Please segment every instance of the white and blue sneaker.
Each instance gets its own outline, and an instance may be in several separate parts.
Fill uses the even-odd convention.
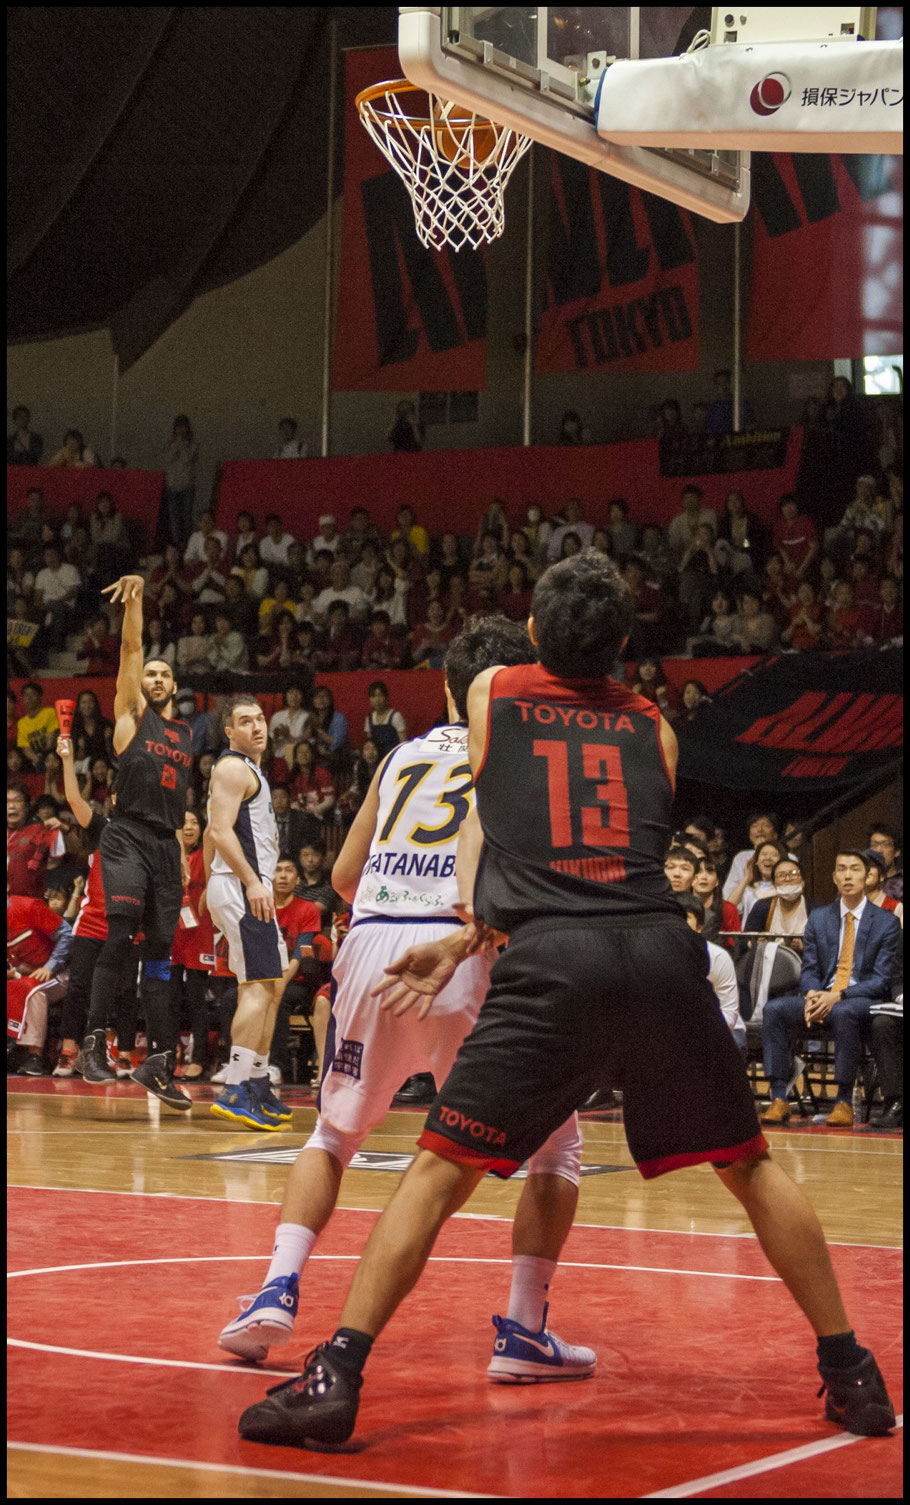
[[[235,1085],[226,1086],[220,1095],[210,1105],[210,1111],[213,1115],[227,1119],[250,1128],[274,1132],[281,1128],[281,1122],[277,1117],[266,1114],[258,1098],[253,1091],[249,1080]]]
[[[251,1078],[252,1097],[259,1105],[266,1116],[283,1124],[289,1124],[293,1116],[293,1112],[290,1106],[284,1103],[274,1094],[269,1075]]]
[[[533,1333],[512,1319],[495,1316],[491,1319],[497,1332],[493,1355],[487,1371],[493,1383],[510,1384],[525,1384],[582,1379],[593,1375],[596,1367],[596,1353],[591,1349],[569,1345],[546,1329],[548,1303],[544,1307],[541,1331]]]
[[[299,1276],[295,1273],[287,1277],[278,1277],[267,1284],[257,1295],[240,1298],[241,1314],[223,1328],[218,1341],[220,1347],[247,1360],[261,1361],[266,1358],[270,1347],[281,1347],[288,1343],[293,1335],[294,1322],[298,1308],[299,1290]]]

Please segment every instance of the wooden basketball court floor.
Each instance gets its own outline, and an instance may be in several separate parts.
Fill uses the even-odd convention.
[[[587,1118],[580,1209],[552,1288],[552,1327],[569,1341],[588,1343],[599,1351],[596,1377],[576,1384],[504,1388],[487,1383],[493,1312],[504,1312],[508,1300],[510,1219],[521,1186],[488,1179],[443,1232],[423,1279],[378,1342],[368,1365],[357,1431],[348,1452],[324,1454],[252,1444],[236,1435],[238,1414],[282,1377],[299,1370],[307,1350],[332,1332],[359,1251],[413,1146],[423,1115],[416,1110],[391,1112],[343,1183],[341,1203],[305,1273],[295,1341],[261,1369],[229,1358],[215,1343],[240,1294],[257,1290],[266,1268],[289,1158],[316,1119],[311,1093],[284,1089],[295,1109],[292,1131],[265,1135],[237,1131],[206,1111],[215,1088],[194,1085],[192,1116],[171,1113],[130,1083],[96,1088],[74,1081],[12,1079],[9,1084],[9,1495],[22,1498],[535,1497],[898,1498],[902,1431],[886,1439],[855,1439],[824,1422],[811,1332],[770,1270],[742,1214],[708,1167],[684,1170],[646,1184],[632,1166],[617,1114]],[[774,1132],[773,1151],[807,1190],[821,1216],[859,1338],[874,1348],[899,1412],[902,1405],[900,1331],[900,1138],[862,1129],[847,1133],[810,1127]]]

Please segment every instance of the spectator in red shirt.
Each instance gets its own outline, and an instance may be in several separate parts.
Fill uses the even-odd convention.
[[[853,648],[862,646],[864,636],[862,618],[860,612],[854,603],[854,595],[852,585],[845,581],[841,581],[835,586],[833,604],[828,613],[826,626],[827,646],[833,649]]]
[[[273,880],[276,920],[284,938],[289,960],[272,1045],[271,1058],[284,1077],[289,1074],[290,1062],[288,1051],[289,1017],[292,1012],[301,1012],[310,1016],[317,1050],[320,1077],[330,1010],[322,1000],[318,1005],[314,995],[320,985],[328,981],[333,951],[332,942],[322,932],[322,915],[316,904],[296,896],[294,891],[302,875],[296,860],[287,852],[279,856]]]
[[[349,607],[345,601],[337,600],[330,607],[328,615],[328,627],[322,635],[316,654],[317,663],[322,672],[345,671],[358,667],[361,656],[362,637],[359,629],[351,624]]]
[[[391,632],[391,617],[383,609],[372,612],[370,620],[370,631],[362,649],[361,666],[365,669],[396,669],[401,667],[403,652],[403,642],[400,636],[393,636]]]
[[[780,496],[779,505],[780,516],[773,529],[772,539],[774,550],[782,555],[786,573],[798,579],[804,577],[819,549],[817,528],[811,518],[799,512],[796,498],[791,492]]]
[[[500,612],[512,621],[525,622],[529,616],[532,593],[529,584],[527,570],[523,563],[514,559],[508,566],[505,584],[500,593],[499,606]]]
[[[18,1075],[44,1076],[43,1055],[46,1036],[48,999],[54,993],[63,994],[66,979],[59,976],[65,969],[72,944],[71,926],[40,898],[9,894],[7,904],[7,1034],[27,1048],[26,1059],[20,1067]]]
[[[14,895],[42,899],[45,890],[47,865],[50,857],[63,857],[65,848],[60,830],[37,821],[28,821],[29,804],[26,789],[12,785],[7,792],[8,854],[7,875],[8,891]]]
[[[412,661],[415,667],[442,668],[447,647],[454,634],[454,629],[446,624],[446,612],[443,603],[438,600],[432,600],[428,603],[425,622],[411,634]]]
[[[332,777],[325,767],[317,763],[312,745],[306,741],[296,745],[294,754],[293,775],[290,784],[292,804],[307,811],[323,819],[332,809],[335,802],[335,792]]]
[[[823,612],[821,604],[817,600],[814,588],[808,580],[801,579],[797,588],[796,599],[791,606],[789,615],[790,619],[789,626],[781,633],[781,642],[797,650],[809,650],[819,646],[823,630]]]
[[[118,669],[120,648],[119,638],[111,634],[107,617],[103,613],[99,613],[89,622],[83,642],[80,649],[79,656],[87,661],[86,673],[95,676],[107,676],[116,675]]]

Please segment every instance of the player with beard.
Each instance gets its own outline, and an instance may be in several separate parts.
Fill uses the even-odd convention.
[[[101,592],[124,606],[120,659],[115,692],[113,747],[118,759],[116,807],[100,838],[99,848],[108,932],[94,970],[87,1033],[82,1049],[101,1071],[106,1066],[104,1023],[123,971],[133,964],[133,937],[143,932],[141,996],[149,1045],[148,1057],[131,1078],[171,1107],[188,1110],[192,1101],[173,1083],[177,1032],[170,1005],[170,955],[182,903],[184,859],[177,835],[184,822],[186,794],[193,763],[190,727],[172,716],[176,686],[172,668],[161,658],[142,663],[144,579],[127,574]]]

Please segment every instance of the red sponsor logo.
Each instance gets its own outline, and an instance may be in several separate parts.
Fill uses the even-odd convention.
[[[439,1121],[449,1127],[458,1129],[463,1133],[478,1141],[483,1140],[487,1145],[506,1146],[506,1137],[504,1132],[465,1115],[458,1110],[440,1106],[439,1111]]]
[[[179,748],[173,748],[162,742],[157,742],[152,739],[146,738],[145,744],[148,751],[159,757],[166,757],[187,767],[192,765],[192,756]]]
[[[179,743],[180,739],[180,735],[176,730],[169,728],[164,728],[164,735],[170,742]]]
[[[130,895],[112,895],[112,902],[125,902],[141,908],[142,901],[134,896]]]
[[[615,732],[626,731],[634,734],[635,728],[627,715],[611,713],[558,705],[538,704],[517,699],[515,703],[521,714],[522,722],[526,724],[531,720],[542,725],[560,724],[567,727],[573,724],[584,730],[602,729]]]

